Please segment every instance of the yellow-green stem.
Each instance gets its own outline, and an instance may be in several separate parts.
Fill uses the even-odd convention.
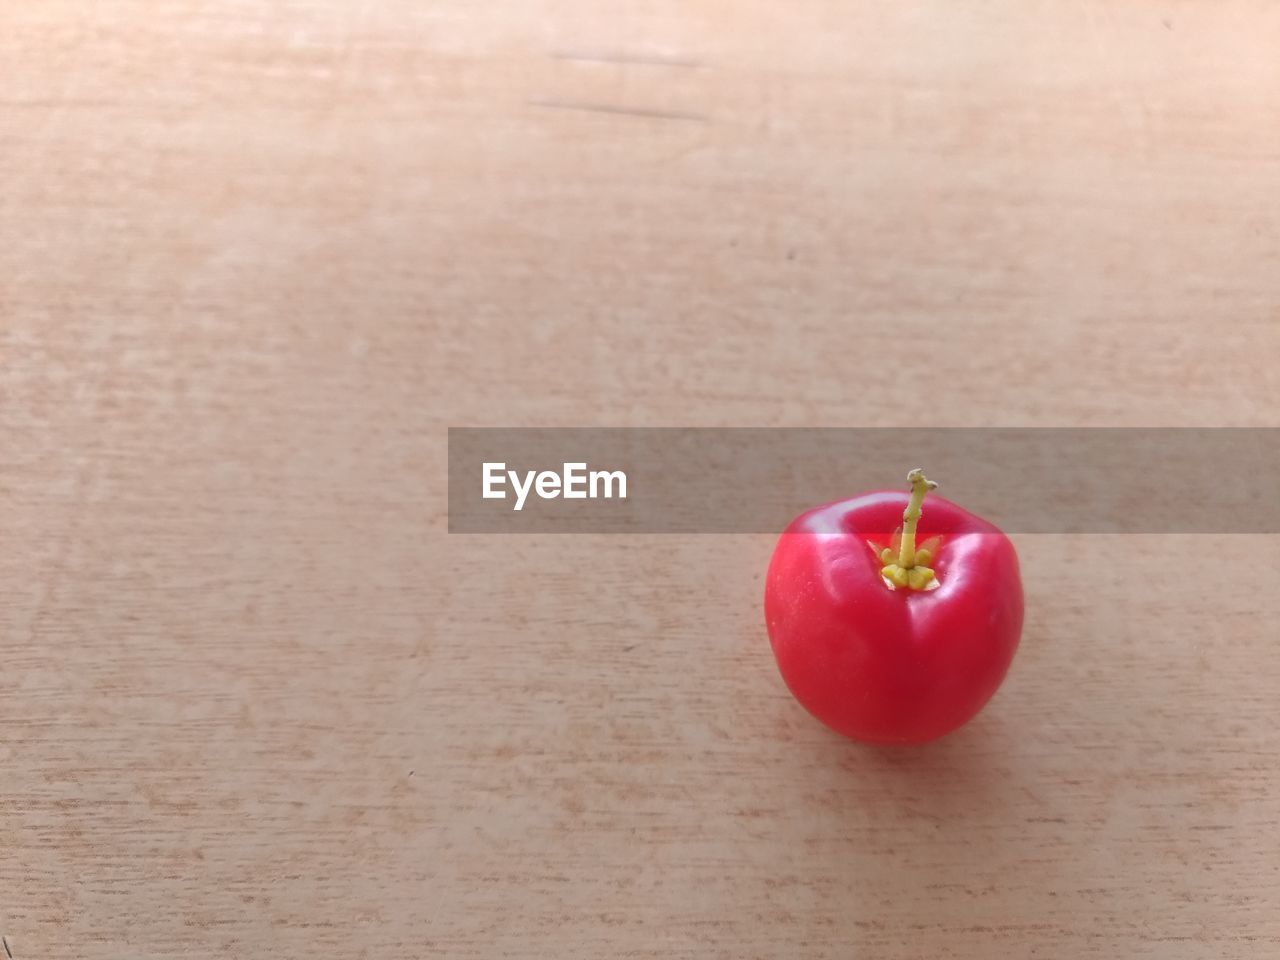
[[[922,504],[928,491],[936,488],[937,484],[925,478],[922,469],[918,468],[910,472],[907,479],[912,485],[911,499],[903,515],[903,529],[898,560],[898,566],[907,571],[914,567],[916,560],[915,548],[917,525],[922,512]]]
[[[917,468],[909,473],[908,480],[911,485],[911,496],[903,517],[903,526],[896,563],[890,548],[884,549],[881,555],[883,566],[881,570],[882,577],[892,587],[914,590],[932,589],[936,584],[935,572],[929,565],[933,558],[929,550],[916,551],[916,534],[924,498],[928,491],[936,488],[937,484],[926,479],[921,469]]]

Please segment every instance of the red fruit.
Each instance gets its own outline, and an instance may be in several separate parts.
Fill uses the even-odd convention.
[[[847,736],[872,743],[911,744],[933,740],[966,723],[985,705],[1003,680],[1017,648],[1023,620],[1023,599],[1016,553],[1010,541],[997,527],[940,497],[930,497],[925,511],[919,506],[932,485],[919,470],[911,472],[912,492],[880,491],[819,507],[796,518],[782,535],[768,568],[764,616],[781,676],[799,702],[824,723]]]

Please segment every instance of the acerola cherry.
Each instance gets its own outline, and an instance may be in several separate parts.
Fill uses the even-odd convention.
[[[937,486],[915,469],[908,476],[912,492],[879,491],[819,507],[801,515],[784,531],[771,559],[765,588],[765,617],[772,646],[783,680],[800,703],[825,724],[852,738],[873,743],[912,744],[933,740],[966,723],[986,704],[1001,683],[1017,650],[1023,619],[1023,596],[1016,553],[1010,541],[997,527],[939,496],[930,497],[928,511],[921,510],[926,493]]]

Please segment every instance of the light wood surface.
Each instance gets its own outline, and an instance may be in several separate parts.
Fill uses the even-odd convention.
[[[9,2],[0,7],[0,931],[14,960],[140,957],[543,958],[1274,958],[1280,955],[1279,544],[1268,537],[1020,537],[1029,617],[1014,672],[984,715],[956,736],[912,753],[865,749],[825,732],[788,697],[772,665],[759,605],[771,537],[451,537],[445,533],[445,428],[451,425],[1280,425],[1280,7],[1267,2],[991,3],[714,0],[453,2]]]

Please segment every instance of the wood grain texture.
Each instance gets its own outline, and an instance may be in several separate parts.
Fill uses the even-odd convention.
[[[1280,7],[1255,2],[1079,4],[716,0],[440,2],[41,2],[0,8],[0,771],[0,929],[15,960],[136,957],[496,957],[1273,958],[1280,955],[1279,543],[1266,537],[1020,537],[1030,617],[1014,673],[985,714],[958,735],[914,753],[864,749],[824,732],[789,699],[772,666],[759,611],[770,537],[449,537],[445,532],[445,427],[452,425],[834,425],[909,422],[903,387],[929,398],[931,425],[1280,425]],[[1096,557],[1108,550],[1159,573],[1138,579]]]

